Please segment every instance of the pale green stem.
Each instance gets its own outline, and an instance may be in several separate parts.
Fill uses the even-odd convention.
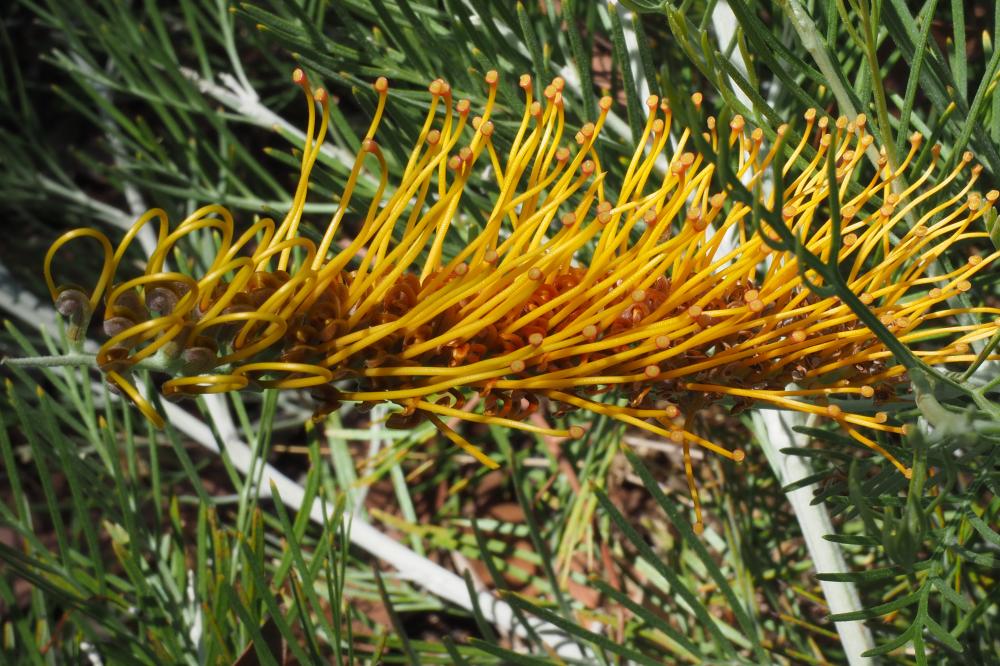
[[[16,367],[59,367],[74,366],[97,367],[96,355],[83,352],[72,352],[62,355],[26,357],[9,357],[3,358],[0,364]],[[132,365],[132,369],[149,370],[163,372],[171,372],[177,369],[180,361],[158,354]]]
[[[813,58],[819,68],[836,100],[841,113],[853,118],[858,115],[858,111],[853,105],[847,90],[843,85],[839,76],[839,68],[831,59],[823,43],[823,39],[811,18],[804,7],[796,0],[785,0],[784,5],[792,24],[803,46]],[[879,154],[873,143],[866,151],[866,155],[874,166],[878,164]]]
[[[65,355],[53,356],[19,357],[7,357],[2,359],[0,363],[14,367],[48,367],[81,366],[96,367],[96,356],[92,354],[82,353],[70,353]]]

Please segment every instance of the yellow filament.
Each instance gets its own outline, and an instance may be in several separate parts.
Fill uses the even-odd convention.
[[[238,375],[196,375],[194,376],[178,377],[164,382],[161,389],[165,396],[169,397],[179,394],[191,394],[189,395],[221,393],[241,390],[249,384],[246,376]]]
[[[150,422],[158,429],[162,429],[165,424],[164,420],[151,404],[140,394],[136,387],[118,373],[114,371],[109,371],[105,376],[108,381],[112,383],[124,392]]]
[[[97,240],[104,252],[103,265],[97,282],[89,298],[90,311],[95,310],[106,287],[113,276],[115,265],[111,243],[103,233],[92,229],[82,228],[69,231],[60,236],[49,248],[44,259],[43,269],[44,277],[52,299],[56,299],[58,295],[58,289],[51,274],[52,262],[57,252],[66,244],[76,239],[88,237]]]
[[[472,456],[483,465],[490,469],[498,469],[500,464],[487,456],[482,450],[471,443],[444,423],[433,413],[429,413],[428,418],[439,431],[460,448]]]
[[[99,366],[105,365],[108,361],[108,355],[113,348],[126,343],[131,347],[164,334],[141,350],[123,361],[130,365],[150,356],[160,349],[183,329],[182,318],[174,314],[138,323],[108,339],[99,349],[96,358]]]
[[[288,373],[293,376],[282,379],[263,380],[259,379],[253,380],[255,384],[265,388],[294,389],[311,387],[327,384],[332,381],[333,375],[330,370],[321,366],[311,364],[287,362],[258,362],[242,365],[232,370],[235,376],[247,377],[253,373],[272,373],[281,372]]]
[[[529,423],[493,416],[488,416],[453,408],[422,400],[418,400],[415,405],[418,410],[476,423],[484,423],[503,426],[508,428],[517,429],[537,434],[561,437],[571,437],[569,430],[563,429],[546,428]]]

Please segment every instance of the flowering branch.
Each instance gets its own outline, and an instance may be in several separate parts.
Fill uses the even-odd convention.
[[[868,185],[847,194],[862,157],[875,145],[864,116],[831,120],[810,111],[798,146],[784,146],[785,125],[765,150],[762,130],[749,131],[742,116],[703,117],[700,94],[668,104],[651,95],[645,126],[617,194],[612,193],[595,148],[613,102],[602,98],[598,117],[575,132],[576,149],[559,144],[566,131],[562,79],[557,77],[538,94],[529,75],[520,78],[526,101],[521,123],[505,157],[493,142],[497,72],[485,75],[489,95],[480,116],[441,79],[431,82],[429,111],[397,185],[390,187],[387,160],[375,138],[388,101],[388,81],[375,81],[378,104],[339,203],[318,244],[299,235],[311,175],[329,126],[329,98],[297,69],[294,78],[310,103],[298,188],[281,224],[263,218],[240,234],[228,209],[206,205],[172,229],[164,211],[155,208],[140,217],[116,248],[101,232],[79,228],[56,240],[45,259],[50,294],[78,337],[103,300],[106,341],[97,352],[96,366],[155,423],[163,420],[127,378],[145,362],[159,363],[173,375],[160,388],[167,399],[253,388],[311,389],[321,416],[347,401],[399,405],[388,425],[406,428],[426,419],[458,447],[492,468],[499,463],[444,421],[455,418],[561,437],[581,438],[584,427],[553,428],[529,423],[527,417],[548,405],[600,414],[659,436],[682,450],[698,528],[703,524],[690,454],[692,445],[740,462],[744,452],[724,449],[695,432],[696,413],[714,402],[770,405],[833,418],[854,440],[883,455],[906,476],[911,470],[864,432],[904,433],[884,412],[843,410],[838,395],[888,401],[907,376],[965,389],[930,365],[975,361],[969,345],[995,335],[996,323],[947,326],[939,321],[960,314],[999,315],[998,308],[941,308],[948,299],[971,288],[970,278],[1000,257],[997,252],[942,275],[927,274],[937,256],[956,242],[984,235],[972,227],[993,207],[1000,193],[968,194],[982,171],[967,157],[935,185],[892,194],[892,187],[918,152],[919,134],[899,168],[890,169],[884,156]],[[481,233],[453,257],[445,258],[445,243],[478,159],[489,160],[497,193]],[[82,239],[102,247],[104,263],[93,290],[58,286],[50,268],[62,246]],[[183,237],[212,229],[221,239],[212,263],[195,276],[165,270],[165,257]],[[119,282],[117,271],[132,239],[157,222],[157,244],[143,275]],[[337,251],[333,249],[368,163],[375,162],[378,186],[366,213]],[[902,232],[900,221],[968,170],[972,173],[959,193]],[[652,175],[666,153],[674,106],[705,128],[683,127],[664,174]],[[795,166],[813,133],[819,142],[808,168]],[[937,349],[910,349],[910,344],[941,337],[950,341]],[[482,412],[461,409],[471,391],[481,396]],[[921,186],[938,166],[935,151],[930,169],[915,182]],[[627,398],[625,406],[604,398],[609,394]],[[765,176],[775,184],[763,194]]]

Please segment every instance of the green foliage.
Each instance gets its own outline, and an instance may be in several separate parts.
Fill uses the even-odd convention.
[[[985,659],[994,649],[990,643],[996,640],[991,631],[961,639],[971,624],[995,603],[993,592],[981,582],[994,576],[999,562],[992,551],[1000,538],[995,529],[1000,509],[995,493],[998,477],[995,435],[988,426],[982,434],[974,434],[975,423],[967,421],[965,435],[928,439],[918,433],[908,438],[907,445],[914,453],[914,472],[905,489],[899,475],[858,459],[850,464],[848,474],[829,484],[816,501],[825,501],[845,516],[844,528],[852,533],[830,535],[826,538],[849,547],[857,556],[883,565],[844,574],[818,573],[819,580],[856,584],[870,602],[865,609],[831,616],[834,621],[885,619],[882,641],[869,655],[884,656],[912,641],[917,663],[927,663],[932,654],[951,654],[948,658]],[[823,430],[803,429],[810,435],[836,447],[838,436]],[[843,462],[829,459],[830,468],[818,472],[819,478],[830,478]],[[965,449],[959,458],[954,453],[959,445]],[[788,451],[799,456],[816,451]]]

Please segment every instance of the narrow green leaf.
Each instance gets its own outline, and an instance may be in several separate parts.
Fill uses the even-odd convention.
[[[758,660],[766,660],[766,655],[760,643],[759,629],[749,615],[743,603],[736,595],[728,581],[686,519],[677,510],[672,500],[666,496],[648,469],[638,456],[630,448],[625,448],[625,453],[630,463],[643,481],[644,486],[668,516],[672,524],[678,529],[688,546],[696,553],[720,591],[725,596],[747,639],[751,641]]]
[[[242,540],[241,546],[246,562],[250,564],[250,573],[255,579],[255,589],[259,600],[263,602],[267,609],[270,621],[274,623],[288,647],[299,663],[304,664],[311,662],[299,644],[298,638],[275,600],[275,595],[270,585],[262,563],[263,551],[251,548],[248,541]]]
[[[974,608],[971,602],[951,588],[946,581],[938,577],[934,577],[931,581],[932,585],[939,591],[946,600],[964,612],[969,612]]]
[[[595,489],[595,494],[602,508],[616,526],[620,529],[639,552],[640,556],[658,572],[668,583],[672,592],[679,595],[692,610],[698,621],[712,636],[720,652],[730,658],[736,657],[731,644],[725,638],[713,618],[701,602],[671,568],[667,567],[659,556],[654,552],[613,504],[603,491]]]
[[[459,652],[450,636],[445,635],[442,640],[445,647],[453,663],[459,666],[467,666],[469,663]]]
[[[995,92],[991,95],[992,105],[992,112],[990,137],[994,143],[1000,143],[1000,95]],[[1000,38],[1000,12],[995,12],[994,23],[992,37],[990,37],[990,45],[992,51],[1000,50],[1000,44],[997,43]],[[992,57],[992,52],[988,54]]]
[[[378,587],[378,591],[384,607],[389,615],[393,627],[400,640],[404,652],[408,658],[408,663],[418,666],[422,663],[416,652],[415,652],[404,627],[387,592],[381,573],[378,568],[378,564],[376,562],[372,567],[373,574]]]
[[[526,601],[516,594],[508,593],[503,596],[509,603],[522,609],[560,628],[581,640],[601,647],[610,652],[647,666],[658,666],[662,663],[643,654],[626,646],[618,644],[604,635],[589,631],[576,623],[548,610]]]
[[[465,582],[467,591],[472,604],[473,617],[480,632],[485,639],[493,643],[498,643],[498,638],[493,628],[483,615],[479,601],[479,595],[474,587],[470,572],[467,570],[463,572],[463,578]],[[482,557],[492,557],[485,551],[483,551]]]
[[[622,78],[622,85],[626,100],[627,117],[633,141],[637,143],[641,139],[643,125],[642,108],[631,67],[631,63],[625,39],[624,30],[615,4],[609,4],[608,9],[612,25],[612,41],[614,61],[618,68]]]
[[[703,658],[702,651],[686,637],[681,634],[664,618],[645,607],[599,578],[594,578],[591,582],[599,590],[610,599],[628,609],[649,626],[661,632],[680,647],[685,658]]]
[[[48,452],[40,440],[34,425],[38,419],[29,415],[28,409],[13,386],[8,384],[8,396],[20,423],[21,431],[28,441],[32,454],[32,459],[38,472],[38,480],[41,485],[43,495],[49,514],[49,518],[54,529],[59,550],[64,565],[69,563],[70,548],[68,536],[55,490],[52,484],[53,477],[48,464]],[[54,427],[50,422],[45,424],[50,430]],[[40,399],[44,399],[44,394],[40,394]]]
[[[1000,547],[1000,534],[995,531],[980,518],[970,511],[966,516],[967,519],[982,537],[995,546]]]
[[[914,48],[914,56],[910,66],[907,81],[904,103],[899,115],[897,141],[897,145],[904,145],[910,133],[910,118],[915,100],[924,61],[926,54],[929,35],[938,0],[931,0],[923,14],[923,22],[918,39]]]
[[[909,643],[914,633],[914,624],[897,637],[863,653],[862,657],[877,657],[886,655]]]
[[[563,17],[567,25],[566,32],[573,60],[580,82],[581,93],[583,101],[584,114],[587,119],[593,119],[597,117],[597,110],[594,93],[594,86],[591,68],[591,57],[589,51],[585,51],[581,35],[576,26],[580,0],[564,0],[562,4]]]
[[[53,444],[59,465],[60,471],[65,474],[70,493],[72,511],[77,517],[77,521],[84,534],[90,561],[95,571],[98,586],[96,594],[106,594],[105,570],[103,556],[90,512],[91,504],[84,492],[79,473],[91,472],[88,476],[92,481],[96,476],[96,471],[87,469],[91,466],[75,454],[75,446],[66,440],[56,427],[50,413],[51,401],[43,398],[40,403],[43,411],[48,413],[43,422],[46,428],[46,439]],[[0,430],[3,426],[0,421]]]
[[[965,11],[965,3],[961,0],[951,0],[951,20],[953,27],[953,53],[951,57],[951,66],[957,89],[957,95],[964,98],[967,94],[968,83],[967,68]],[[927,14],[929,18],[933,14]]]
[[[252,644],[246,649],[253,649],[259,659],[262,666],[279,666],[277,659],[279,655],[274,655],[265,639],[257,620],[253,618],[248,610],[241,601],[238,594],[232,586],[224,586],[227,593],[229,604],[239,617],[242,623],[242,627],[250,634]]]
[[[501,663],[517,666],[552,666],[553,661],[549,658],[542,658],[526,655],[506,649],[492,643],[473,637],[470,641],[470,645],[479,650],[486,653],[497,657],[503,660]]]
[[[649,89],[652,93],[657,94],[659,87],[657,77],[657,72],[650,47],[649,39],[644,29],[642,20],[639,13],[633,13],[632,18],[632,26],[636,37],[640,63],[642,66],[642,71]]]
[[[857,611],[835,614],[831,614],[828,619],[833,622],[865,620],[881,617],[895,611],[905,608],[919,601],[921,593],[918,589],[918,591],[908,594],[888,602]]]
[[[541,90],[547,83],[549,77],[543,52],[536,33],[532,25],[531,20],[522,2],[519,0],[516,5],[517,16],[523,38],[530,54],[535,75],[537,89]]]
[[[818,580],[834,582],[840,582],[860,584],[866,584],[895,578],[905,573],[900,567],[892,566],[893,567],[878,568],[855,572],[835,573],[828,573],[820,572],[816,575]],[[929,568],[930,563],[920,563],[913,569],[918,571]]]
[[[924,618],[924,625],[932,636],[936,638],[948,648],[958,653],[963,653],[963,647],[957,640],[948,633],[949,632],[930,616]]]
[[[506,589],[506,583],[493,560],[493,556],[479,527],[477,521],[473,519],[472,526],[481,557],[493,582],[495,589],[499,592]],[[531,624],[518,607],[512,607],[512,611],[515,617],[524,628],[530,639],[537,645],[542,644],[542,639],[534,630]]]

